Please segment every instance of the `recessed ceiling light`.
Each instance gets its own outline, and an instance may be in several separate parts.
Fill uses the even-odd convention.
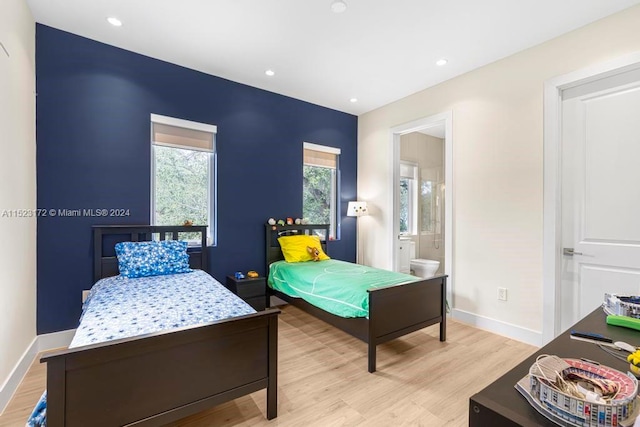
[[[343,0],[336,0],[332,2],[331,6],[331,10],[335,13],[341,13],[347,10],[347,5],[345,1]]]
[[[118,27],[122,26],[122,21],[114,17],[110,17],[106,20],[112,25]]]
[[[351,98],[350,101],[351,103],[355,103],[358,102],[358,99],[354,97],[355,98]]]
[[[275,75],[275,72],[273,70],[269,69],[265,71],[265,74],[270,77]]]
[[[443,58],[436,61],[436,65],[441,66],[443,66],[447,64],[448,62],[448,60],[444,58]]]

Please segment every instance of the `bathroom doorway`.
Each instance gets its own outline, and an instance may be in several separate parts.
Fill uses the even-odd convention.
[[[419,276],[447,274],[452,280],[452,162],[451,113],[446,113],[415,121],[392,129],[393,159],[394,178],[393,187],[393,213],[394,270]],[[449,299],[452,286],[451,280],[448,292]]]
[[[444,230],[443,226],[445,193],[444,178],[444,137],[445,131],[443,123],[439,125],[409,133],[400,136],[399,216],[399,237],[401,241],[399,247],[399,272],[418,274],[416,266],[427,268],[435,274],[443,274],[445,265],[444,248]],[[421,263],[411,262],[415,259],[425,260]]]

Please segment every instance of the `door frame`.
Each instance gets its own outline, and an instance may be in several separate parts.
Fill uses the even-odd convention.
[[[439,125],[444,125],[445,131],[444,145],[445,177],[445,198],[444,229],[445,259],[444,274],[448,275],[447,298],[453,309],[453,301],[452,297],[454,284],[453,265],[453,208],[454,204],[453,197],[454,182],[453,177],[453,140],[452,123],[453,115],[452,110],[419,119],[390,128],[390,140],[392,180],[389,205],[390,219],[391,223],[388,228],[391,232],[392,252],[392,267],[394,271],[398,271],[398,259],[397,255],[399,228],[399,212],[397,208],[399,200],[398,182],[400,177],[400,136]]]
[[[543,345],[549,342],[560,332],[558,323],[560,307],[557,303],[559,295],[559,287],[555,285],[561,281],[562,243],[562,207],[561,203],[562,173],[562,142],[561,138],[562,122],[562,91],[577,86],[640,68],[640,52],[636,52],[616,59],[591,66],[547,80],[544,84],[544,118],[543,145],[544,149],[543,228],[543,323],[542,335]]]

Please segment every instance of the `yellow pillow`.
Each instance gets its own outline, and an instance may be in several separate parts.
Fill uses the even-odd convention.
[[[331,259],[323,251],[319,237],[306,235],[296,235],[292,236],[284,236],[278,238],[284,257],[287,262],[299,262],[312,261],[313,259],[307,250],[307,247],[317,248],[319,252],[319,260],[326,260]]]

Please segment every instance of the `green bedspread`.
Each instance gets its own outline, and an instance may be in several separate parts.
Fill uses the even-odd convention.
[[[311,262],[288,263],[284,261],[278,261],[271,264],[268,280],[269,286],[292,297],[302,298],[308,302],[332,314],[343,317],[368,317],[369,310],[367,289],[385,287],[420,280],[414,276],[331,259],[317,262]]]

